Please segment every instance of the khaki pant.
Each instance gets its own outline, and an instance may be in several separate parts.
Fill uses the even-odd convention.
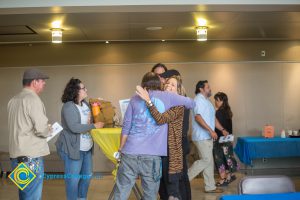
[[[216,189],[214,175],[214,169],[213,148],[213,141],[211,140],[204,140],[200,141],[194,141],[195,146],[196,145],[199,155],[202,159],[195,161],[188,171],[189,180],[191,181],[193,179],[200,173],[203,171],[204,182],[205,186],[205,191],[213,190]]]

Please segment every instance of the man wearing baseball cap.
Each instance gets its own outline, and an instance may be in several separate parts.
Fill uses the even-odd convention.
[[[50,78],[39,69],[26,69],[23,75],[23,87],[22,91],[11,99],[8,104],[8,118],[9,140],[9,152],[13,170],[21,163],[24,163],[37,177],[22,190],[19,189],[19,199],[23,200],[28,199],[41,199],[42,195],[43,178],[44,170],[43,156],[50,154],[48,145],[46,139],[46,137],[50,136],[50,129],[48,125],[48,119],[46,116],[44,105],[39,96],[39,95],[43,90],[45,86],[45,80]]]

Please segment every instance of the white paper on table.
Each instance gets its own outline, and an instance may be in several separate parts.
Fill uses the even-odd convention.
[[[56,122],[51,126],[52,128],[51,136],[47,137],[47,139],[46,139],[48,143],[51,139],[52,139],[59,133],[63,130],[63,127],[57,122]]]
[[[219,140],[219,143],[221,143],[230,142],[228,141],[233,142],[234,140],[234,136],[232,135],[228,135],[226,136],[221,136]]]
[[[123,120],[124,118],[124,116],[127,109],[128,105],[130,101],[130,99],[125,99],[123,100],[119,100],[120,107],[122,118]]]

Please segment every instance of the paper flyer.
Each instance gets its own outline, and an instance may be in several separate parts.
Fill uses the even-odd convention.
[[[57,122],[56,122],[51,126],[52,128],[51,136],[47,137],[47,139],[46,139],[48,143],[51,139],[52,139],[59,133],[63,130],[63,127]]]
[[[219,140],[219,143],[221,143],[230,142],[228,141],[233,142],[234,140],[234,136],[232,135],[228,135],[226,136],[221,136]]]
[[[128,105],[130,101],[130,99],[125,99],[123,100],[119,100],[120,107],[122,118],[123,121],[124,117],[124,116],[127,109]]]

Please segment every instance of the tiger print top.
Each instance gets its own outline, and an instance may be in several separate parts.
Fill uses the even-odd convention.
[[[149,107],[150,112],[153,117],[157,123],[157,124],[161,124],[168,123],[168,145],[169,167],[169,175],[173,175],[181,173],[183,168],[183,158],[182,137],[183,118],[184,116],[184,106],[176,106],[171,108],[165,112],[164,113],[160,113],[154,105]]]

